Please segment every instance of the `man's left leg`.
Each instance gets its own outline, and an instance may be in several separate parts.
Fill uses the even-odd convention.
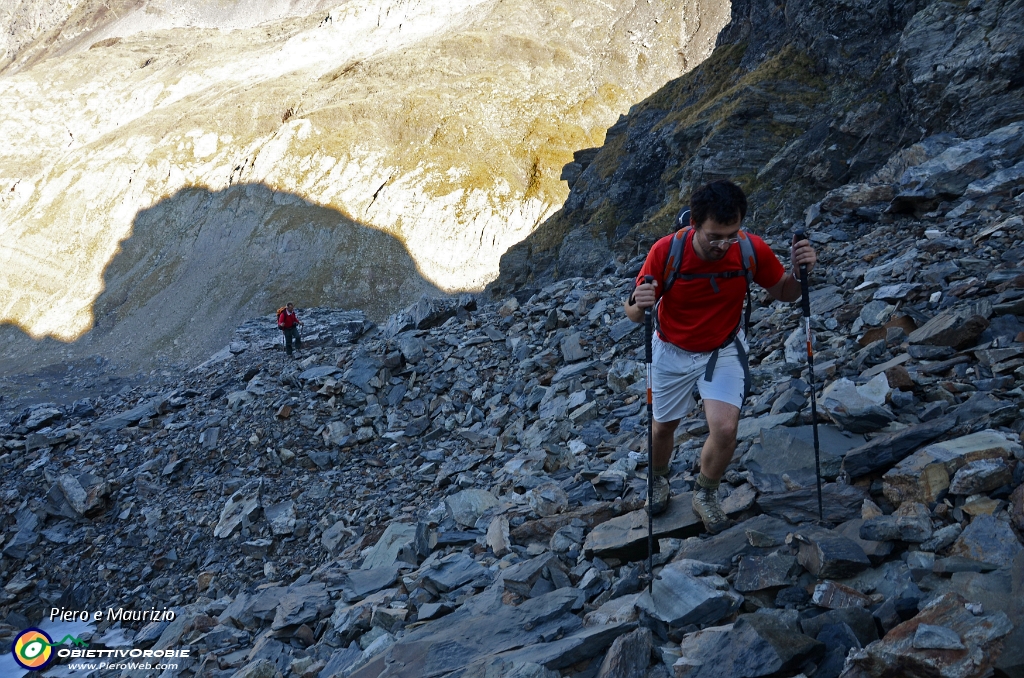
[[[702,520],[710,533],[717,534],[732,524],[721,507],[717,496],[721,478],[731,461],[736,445],[736,438],[740,409],[732,404],[716,400],[704,400],[704,407],[709,429],[709,434],[701,453],[701,467],[692,501],[693,510]]]

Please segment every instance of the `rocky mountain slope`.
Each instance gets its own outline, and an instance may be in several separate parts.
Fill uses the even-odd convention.
[[[632,103],[705,58],[727,16],[727,6],[623,0],[615,2],[360,0],[326,6],[317,2],[16,2],[6,16],[10,62],[0,76],[0,176],[0,302],[5,370],[99,355],[114,362],[152,366],[156,356],[196,362],[222,342],[237,324],[294,298],[301,307],[322,304],[361,308],[379,320],[426,293],[479,287],[496,276],[499,256],[561,205],[568,191],[558,174],[576,149],[601,144],[605,129]]]
[[[498,293],[560,276],[599,272],[613,253],[636,253],[669,230],[676,214],[697,184],[720,178],[735,179],[751,196],[749,226],[756,232],[778,233],[793,228],[830,191],[850,183],[899,184],[912,179],[901,174],[908,158],[887,164],[898,153],[927,138],[942,146],[946,135],[967,139],[981,137],[1009,123],[1024,120],[1024,45],[1018,38],[1024,28],[1024,4],[1014,0],[955,2],[917,0],[846,2],[791,0],[783,2],[734,2],[731,20],[719,37],[715,52],[704,64],[637,104],[607,132],[605,145],[566,171],[575,182],[563,208],[503,258]],[[878,195],[879,209],[854,215],[851,221],[886,222],[891,212],[909,209],[903,202],[887,207],[887,189]],[[936,196],[928,209],[956,193]]]
[[[0,640],[9,644],[19,629],[38,623],[55,635],[80,634],[95,649],[189,649],[173,675],[210,677],[527,676],[700,676],[844,678],[920,675],[1024,676],[1024,461],[1021,374],[1024,369],[1024,280],[1019,191],[988,191],[1008,174],[996,170],[940,211],[894,217],[893,224],[851,223],[871,202],[827,202],[828,216],[816,230],[822,260],[812,288],[825,521],[818,520],[804,343],[798,306],[760,299],[750,339],[754,393],[743,410],[739,447],[723,484],[723,505],[738,524],[711,538],[688,507],[706,425],[699,411],[680,426],[672,469],[673,508],[655,521],[654,597],[643,591],[646,539],[642,331],[619,311],[643,256],[615,264],[606,276],[558,280],[521,302],[515,296],[486,304],[468,295],[422,301],[374,326],[360,310],[303,309],[307,348],[289,360],[268,316],[241,324],[230,343],[186,375],[164,369],[145,385],[71,403],[6,404],[1,421]],[[918,195],[942,193],[959,174],[947,165],[980,146],[969,140],[913,167]],[[59,624],[45,619],[53,607],[71,610],[172,610],[174,620]],[[1018,127],[985,137],[986,158],[1020,153]],[[64,387],[84,390],[96,375],[69,372]],[[96,676],[143,675],[111,669]],[[789,238],[768,238],[784,252]]]

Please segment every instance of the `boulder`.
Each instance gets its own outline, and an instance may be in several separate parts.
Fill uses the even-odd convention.
[[[947,593],[934,600],[911,619],[896,626],[881,640],[870,644],[862,650],[852,654],[845,675],[890,675],[891,667],[901,667],[902,675],[939,676],[954,678],[967,678],[984,675],[993,668],[1002,647],[1001,640],[1011,632],[1013,625],[1004,613],[975,616],[966,607],[968,601],[954,593]],[[966,649],[958,651],[916,647],[915,640],[922,625],[947,628],[954,633]],[[927,629],[922,635],[922,640],[931,637]],[[866,674],[857,674],[855,670],[862,671]]]
[[[963,467],[973,462],[984,460],[1010,459],[1022,446],[1009,440],[1002,434],[993,430],[986,430],[927,446],[900,461],[883,476],[883,493],[893,504],[898,505],[906,501],[929,503],[936,501],[942,492],[949,488],[951,478]]]
[[[675,561],[665,566],[654,580],[652,593],[643,592],[637,602],[637,607],[650,618],[671,627],[681,627],[689,624],[706,625],[720,620],[737,610],[742,603],[743,597],[731,589],[716,575],[705,577],[692,575],[688,564],[684,561]]]
[[[939,314],[910,334],[909,338],[910,344],[926,344],[938,346],[947,346],[957,349],[967,348],[974,345],[979,337],[989,325],[988,319],[992,312],[992,305],[987,300],[946,310]]]

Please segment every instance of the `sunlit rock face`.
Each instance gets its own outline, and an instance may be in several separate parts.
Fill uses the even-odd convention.
[[[69,350],[108,351],[137,362],[157,349],[172,357],[196,358],[216,346],[241,319],[273,310],[287,296],[299,304],[362,307],[378,317],[427,293],[480,288],[496,276],[501,255],[561,206],[569,189],[558,177],[575,150],[601,145],[606,129],[634,103],[707,57],[730,12],[728,3],[656,0],[354,0],[348,3],[224,1],[109,2],[21,3],[7,17],[0,97],[0,320],[32,336],[76,343]],[[38,342],[6,342],[8,358]],[[32,11],[38,5],[40,20],[33,30]]]

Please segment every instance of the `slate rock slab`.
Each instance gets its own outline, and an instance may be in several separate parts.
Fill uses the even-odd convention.
[[[1007,439],[1004,434],[993,430],[985,430],[927,446],[900,461],[883,476],[883,494],[896,506],[906,501],[918,502],[927,504],[936,501],[940,493],[948,489],[951,480],[959,469],[972,462],[988,459],[1009,459],[1020,449],[1020,445]]]
[[[786,473],[798,469],[815,469],[815,461],[813,441],[802,435],[807,427],[778,427],[760,430],[760,445],[752,446],[750,451],[743,457],[743,463],[749,469],[778,474]],[[834,478],[839,474],[844,452],[857,445],[854,441],[844,447],[840,447],[841,443],[848,441],[837,428],[830,426],[819,426],[819,447],[822,476],[826,478]]]
[[[480,517],[488,510],[498,505],[498,500],[489,490],[470,488],[462,491],[448,497],[445,501],[447,507],[453,518],[461,525],[472,528]]]
[[[676,561],[664,566],[653,582],[653,593],[643,592],[637,602],[637,608],[650,617],[672,627],[679,627],[691,624],[702,625],[713,624],[737,610],[743,601],[743,597],[727,587],[722,588],[723,580],[715,575],[708,577],[692,576],[688,563]]]
[[[483,578],[491,579],[493,574],[469,556],[463,553],[454,553],[442,560],[438,566],[430,569],[424,573],[421,579],[421,583],[439,592],[447,592],[470,582]]]
[[[956,422],[952,417],[943,417],[931,421],[909,427],[895,432],[879,435],[866,443],[847,452],[844,461],[844,467],[851,477],[855,478],[891,466],[905,458],[912,452],[942,435],[952,428]]]
[[[503,604],[498,591],[489,589],[469,600],[461,608],[439,620],[434,620],[409,632],[383,653],[379,664],[368,664],[351,674],[351,678],[425,678],[445,675],[501,653],[543,643],[545,638],[553,639],[560,633],[567,637],[582,628],[582,622],[572,611],[582,606],[582,592],[572,589],[562,589],[528,600],[516,607]],[[620,626],[616,635],[623,633]]]
[[[976,616],[966,609],[967,600],[955,593],[948,593],[939,597],[911,619],[892,628],[882,640],[872,643],[850,656],[851,668],[863,671],[870,675],[890,675],[893,667],[899,667],[904,676],[938,676],[960,678],[987,675],[995,664],[1000,652],[1003,638],[1011,632],[1013,625],[1003,612]],[[950,629],[958,636],[965,647],[966,651],[925,649],[915,647],[914,640],[921,625],[940,626]]]
[[[262,480],[257,480],[247,484],[233,494],[226,503],[221,512],[219,521],[214,531],[214,536],[218,538],[227,538],[246,521],[250,520],[255,512],[261,508]]]
[[[747,531],[753,531],[770,539],[772,543],[783,543],[787,535],[797,530],[797,528],[779,519],[766,515],[759,515],[731,527],[717,535],[709,537],[693,537],[686,539],[681,543],[674,559],[679,560],[685,559],[696,560],[724,567],[731,567],[735,557],[746,555],[768,555],[773,549],[752,546],[747,536]]]
[[[779,674],[794,670],[806,661],[817,659],[824,655],[825,645],[800,633],[794,632],[767,615],[742,615],[734,624],[706,629],[685,636],[681,644],[682,656],[673,667],[675,678],[719,678],[723,676],[742,676],[746,678],[757,678]]]
[[[834,531],[815,526],[807,526],[798,529],[799,541],[797,560],[810,573],[820,578],[836,578],[841,579],[855,575],[870,566],[870,560],[858,544]]]
[[[334,604],[330,597],[324,584],[318,582],[299,586],[289,587],[281,597],[271,628],[276,631],[288,627],[315,621],[321,617],[329,615],[334,608]]]
[[[988,515],[977,516],[965,529],[960,536],[949,548],[949,555],[960,555],[978,561],[997,564],[1001,566],[1008,566],[1024,549],[1009,524]]]
[[[742,593],[789,585],[793,577],[800,571],[796,557],[779,553],[774,553],[767,556],[744,556],[740,561],[734,583],[736,590]]]
[[[992,312],[991,302],[987,300],[943,311],[909,335],[909,343],[914,344],[926,344],[940,346],[947,346],[959,349],[973,346],[989,324],[988,318]]]
[[[874,431],[884,427],[895,418],[891,411],[863,393],[863,387],[857,387],[850,379],[843,378],[834,382],[823,390],[819,405],[842,429],[854,432]]]
[[[633,560],[646,556],[647,542],[647,514],[645,509],[638,509],[631,512],[603,522],[589,532],[584,543],[585,554]],[[671,537],[680,538],[695,536],[704,530],[703,523],[692,511],[692,491],[673,496],[665,513],[653,518],[654,540]],[[750,484],[744,484],[720,501],[723,509],[730,516],[748,509],[753,503],[756,494]]]
[[[818,510],[817,487],[809,486],[787,492],[761,494],[756,501],[761,510],[770,515],[782,518],[794,524],[819,520]],[[833,483],[825,483],[822,488],[822,507],[824,520],[833,523],[844,522],[859,517],[864,499],[869,496],[863,488],[857,486]]]

